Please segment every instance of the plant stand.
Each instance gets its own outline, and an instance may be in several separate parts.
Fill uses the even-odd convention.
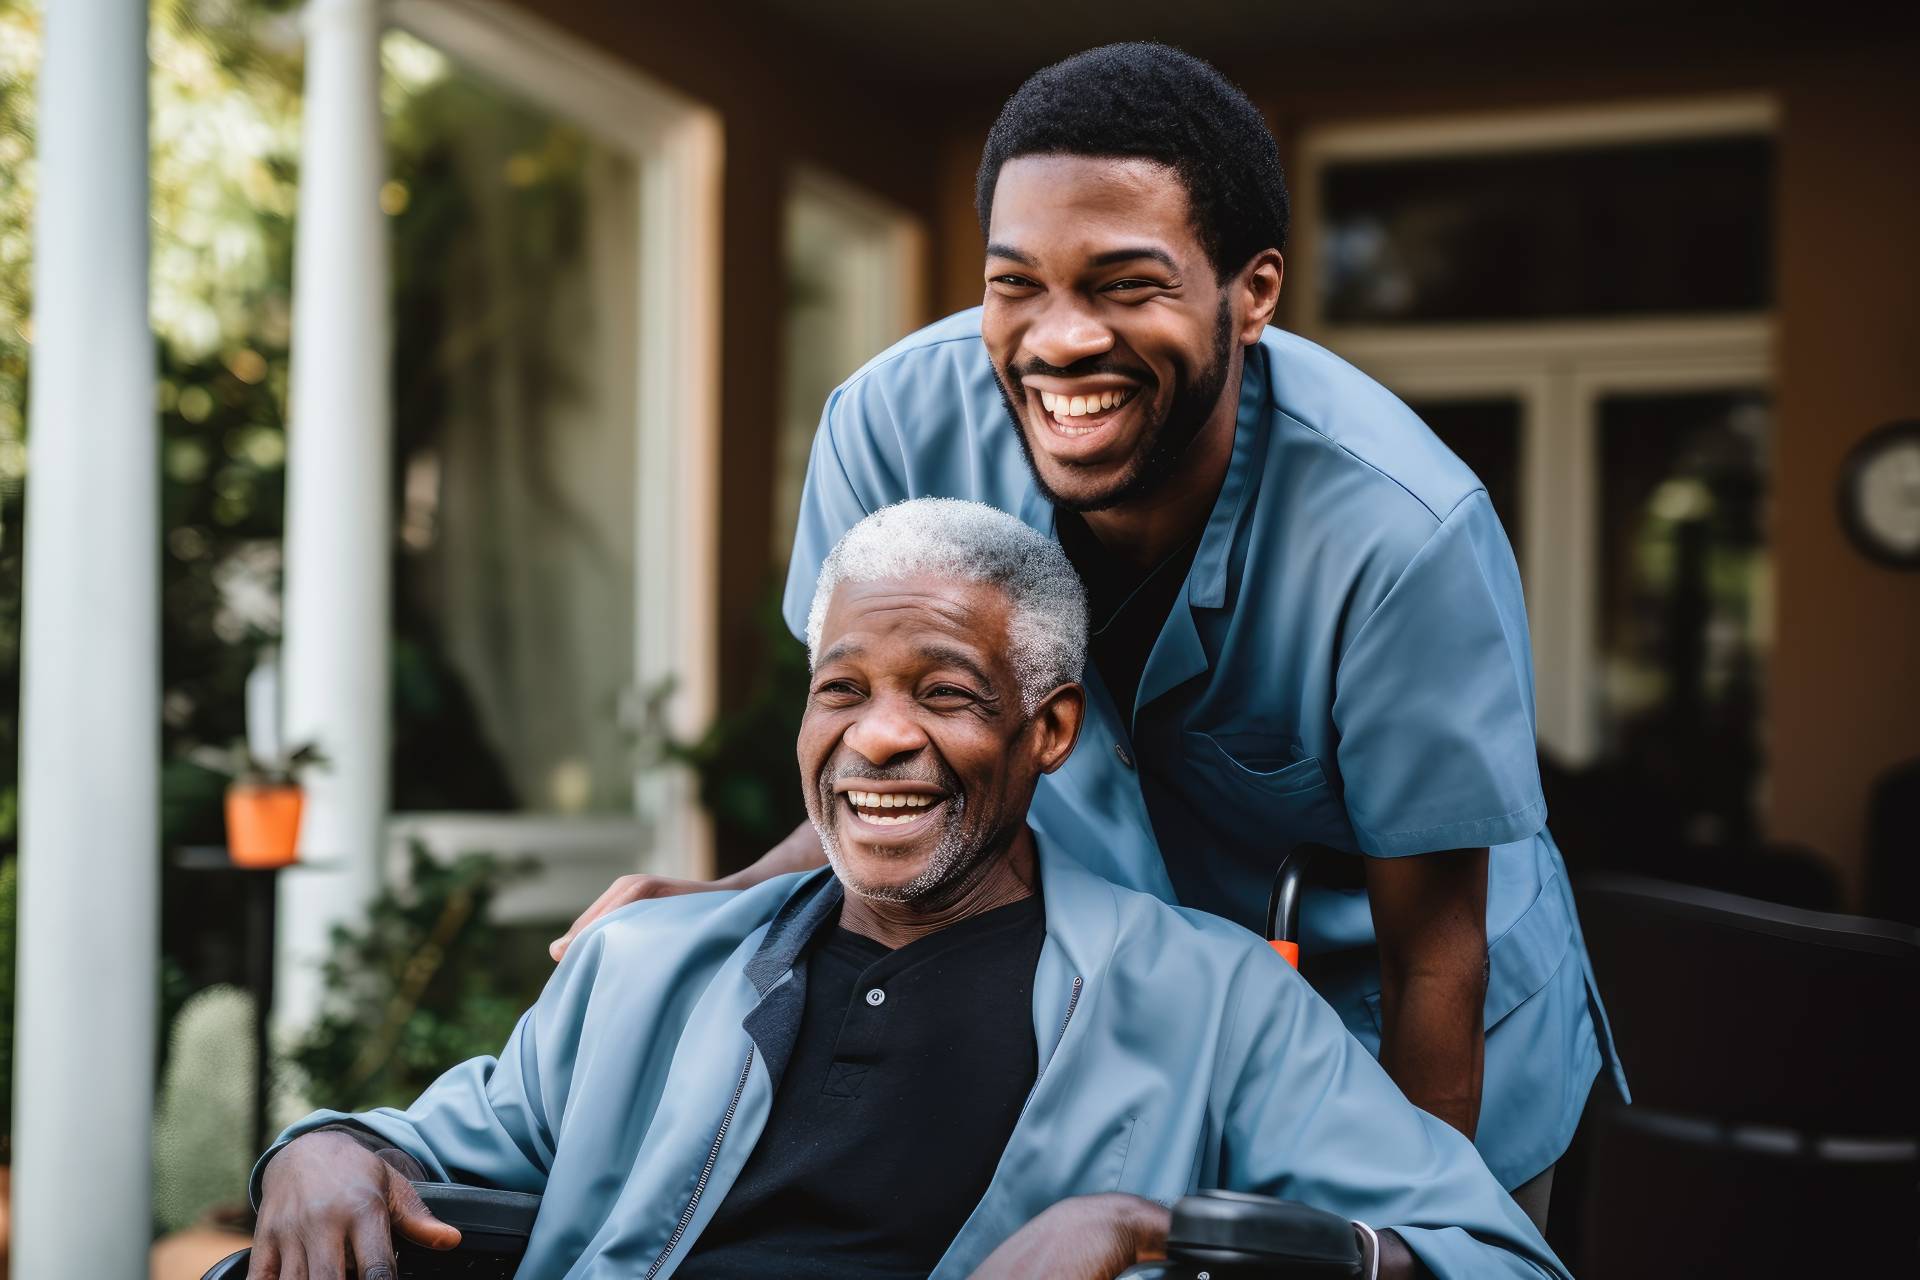
[[[274,1133],[269,1127],[271,1071],[270,1029],[275,977],[277,897],[277,879],[282,867],[251,867],[234,864],[224,846],[200,846],[178,849],[172,857],[177,869],[194,873],[238,877],[245,893],[245,957],[246,985],[254,1003],[254,1108],[253,1133],[255,1153],[264,1151]],[[301,861],[289,865],[311,870],[327,865]]]

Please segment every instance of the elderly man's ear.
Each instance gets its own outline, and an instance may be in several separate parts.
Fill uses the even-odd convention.
[[[1085,691],[1083,686],[1076,682],[1061,685],[1046,695],[1035,710],[1030,730],[1035,734],[1036,762],[1040,773],[1044,774],[1056,771],[1070,756],[1082,727],[1085,714]]]

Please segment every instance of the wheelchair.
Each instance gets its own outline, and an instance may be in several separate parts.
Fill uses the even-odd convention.
[[[512,1280],[524,1253],[540,1203],[539,1195],[466,1185],[417,1182],[413,1183],[430,1213],[462,1232],[459,1246],[445,1251],[426,1248],[397,1237],[395,1241],[399,1280],[458,1277],[468,1280]],[[203,1280],[246,1280],[251,1250],[241,1249],[218,1262],[203,1276]]]
[[[1166,1259],[1130,1267],[1116,1280],[1354,1280],[1366,1274],[1352,1225],[1339,1216],[1293,1202],[1213,1190],[1184,1197],[1173,1207]],[[452,1184],[414,1183],[432,1214],[462,1231],[461,1243],[453,1250],[437,1251],[396,1239],[397,1280],[438,1280],[448,1276],[471,1280],[511,1280],[524,1253],[541,1198],[536,1195]],[[251,1251],[245,1248],[216,1263],[202,1280],[246,1280]]]
[[[1298,1203],[1228,1191],[1206,1191],[1184,1197],[1174,1204],[1165,1260],[1131,1266],[1115,1280],[1347,1280],[1364,1276],[1364,1259],[1351,1223],[1339,1216]],[[472,1280],[513,1280],[541,1203],[538,1195],[455,1184],[415,1182],[415,1187],[431,1214],[461,1231],[461,1244],[449,1251],[432,1250],[396,1238],[397,1280],[434,1280],[454,1276]],[[1318,846],[1301,845],[1282,858],[1269,900],[1266,936],[1272,947],[1297,969],[1299,907],[1306,875]],[[246,1280],[251,1249],[242,1249],[216,1263],[201,1280]]]

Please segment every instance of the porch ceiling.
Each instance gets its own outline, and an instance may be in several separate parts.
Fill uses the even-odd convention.
[[[842,54],[846,65],[865,65],[863,78],[953,85],[991,83],[1024,76],[1037,66],[1098,43],[1120,39],[1165,39],[1231,69],[1269,55],[1392,43],[1472,40],[1483,35],[1504,40],[1604,34],[1617,38],[1642,30],[1656,40],[1678,25],[1746,29],[1775,23],[1786,11],[1784,0],[1456,0],[1437,5],[1428,0],[951,0],[935,3],[894,0],[743,0],[744,8],[763,8]],[[1827,14],[1852,9],[1851,0],[1840,0]]]

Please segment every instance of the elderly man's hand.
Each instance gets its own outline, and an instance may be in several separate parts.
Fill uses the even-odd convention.
[[[1005,1241],[972,1275],[972,1280],[1109,1280],[1135,1263],[1163,1258],[1171,1217],[1169,1209],[1143,1198],[1117,1192],[1071,1198],[1054,1204]]]
[[[451,1249],[459,1243],[460,1231],[432,1216],[407,1178],[351,1138],[339,1133],[317,1132],[298,1138],[278,1153],[267,1165],[248,1275],[249,1280],[329,1280],[350,1275],[360,1280],[391,1280],[398,1275],[392,1232],[432,1249]]]

